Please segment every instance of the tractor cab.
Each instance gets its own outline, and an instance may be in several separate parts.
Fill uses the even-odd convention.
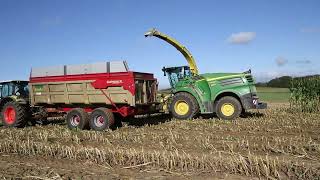
[[[27,121],[28,107],[27,105],[29,100],[28,81],[22,81],[17,80],[13,81],[0,81],[0,119],[2,122],[4,126],[11,127],[23,127],[26,123]]]
[[[177,67],[163,67],[162,71],[164,72],[164,76],[168,75],[168,77],[170,84],[172,88],[175,88],[176,85],[179,81],[192,76],[192,74],[189,66],[179,66]]]
[[[20,81],[17,80],[13,81],[4,81],[0,82],[0,100],[4,98],[12,96],[16,96],[21,98],[25,98],[27,99],[29,95],[28,85],[28,81]]]

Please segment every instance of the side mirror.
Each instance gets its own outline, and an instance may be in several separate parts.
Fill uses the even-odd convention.
[[[164,74],[165,77],[166,75],[166,69],[167,68],[163,67],[162,70]]]

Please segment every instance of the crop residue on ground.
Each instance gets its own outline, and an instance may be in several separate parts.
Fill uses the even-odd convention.
[[[179,174],[194,173],[224,173],[248,177],[279,178],[297,178],[312,179],[320,176],[320,115],[289,112],[282,108],[274,107],[261,113],[255,111],[244,118],[240,118],[234,121],[223,121],[215,119],[198,119],[190,121],[181,121],[171,120],[167,117],[159,116],[139,118],[127,123],[128,125],[117,130],[104,132],[84,131],[71,131],[62,125],[54,125],[31,127],[20,129],[0,128],[0,149],[1,155],[0,160],[6,156],[12,155],[26,158],[30,157],[60,160],[65,163],[86,162],[94,164],[87,167],[87,172],[92,172],[91,177],[96,173],[89,168],[102,167],[106,174],[112,169],[123,168],[156,169]],[[79,173],[46,174],[41,176],[52,177],[78,177]],[[1,171],[0,176],[9,175]],[[24,177],[28,176],[29,171],[25,171]]]

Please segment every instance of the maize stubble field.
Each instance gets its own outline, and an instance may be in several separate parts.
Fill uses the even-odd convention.
[[[196,179],[245,179],[250,178],[255,179],[315,179],[320,177],[320,115],[316,113],[301,113],[288,110],[289,105],[285,103],[272,103],[268,110],[252,111],[246,116],[233,121],[224,121],[216,119],[200,119],[180,121],[171,119],[165,115],[159,115],[138,118],[128,121],[123,127],[116,130],[103,132],[85,131],[72,131],[66,128],[62,121],[54,120],[50,125],[29,127],[22,129],[14,129],[0,128],[0,176],[7,178],[38,179],[66,179],[70,178],[99,179]]]

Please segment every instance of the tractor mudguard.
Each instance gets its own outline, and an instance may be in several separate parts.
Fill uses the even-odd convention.
[[[181,87],[183,88],[178,88],[180,89],[173,93],[176,94],[181,92],[185,92],[190,94],[195,97],[200,108],[200,111],[203,112],[205,111],[202,101],[199,94],[193,89],[195,88],[192,88],[192,89],[188,87],[189,88],[185,87]]]

